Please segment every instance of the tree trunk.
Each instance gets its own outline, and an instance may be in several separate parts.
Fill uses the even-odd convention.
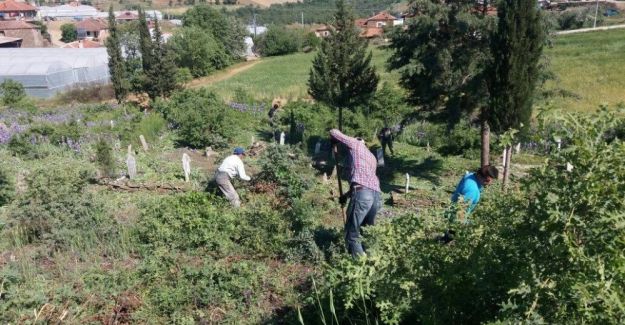
[[[343,109],[344,108],[340,107],[338,109],[338,125],[339,131],[343,132]]]
[[[481,168],[490,164],[490,127],[487,121],[484,118],[481,123]]]
[[[509,180],[510,172],[510,164],[512,152],[512,147],[508,145],[505,149],[506,159],[505,159],[503,175],[502,188],[505,192]]]

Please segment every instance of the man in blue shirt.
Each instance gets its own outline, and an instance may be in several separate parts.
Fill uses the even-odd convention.
[[[488,165],[481,168],[477,172],[467,174],[461,179],[454,192],[451,199],[454,203],[458,202],[459,197],[462,196],[465,202],[469,204],[467,211],[469,213],[473,211],[480,199],[480,195],[483,187],[492,183],[492,181],[498,177],[498,168]]]

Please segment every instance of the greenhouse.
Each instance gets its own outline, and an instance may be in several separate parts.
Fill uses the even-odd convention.
[[[88,49],[82,48],[17,48],[15,49],[0,49],[0,82],[6,79],[11,79],[22,83],[28,95],[41,98],[48,98],[53,96],[57,93],[67,89],[105,83],[109,82],[108,59],[106,48],[92,48]]]

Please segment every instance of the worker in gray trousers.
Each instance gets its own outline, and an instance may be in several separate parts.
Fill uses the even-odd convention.
[[[233,155],[229,156],[222,162],[215,175],[215,180],[220,190],[229,201],[234,208],[239,208],[241,203],[239,196],[232,184],[231,179],[238,175],[242,180],[249,181],[251,178],[245,173],[245,169],[241,158],[245,156],[245,149],[238,147],[233,150]]]

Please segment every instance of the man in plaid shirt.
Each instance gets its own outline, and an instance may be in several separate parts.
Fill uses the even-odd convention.
[[[348,251],[352,256],[365,255],[364,250],[360,241],[360,227],[374,224],[376,215],[381,206],[381,192],[378,179],[376,175],[377,161],[375,157],[369,150],[362,140],[351,137],[345,135],[337,129],[332,129],[330,132],[331,139],[335,142],[340,142],[348,149],[351,162],[349,173],[350,190],[340,198],[341,205],[345,203],[348,197],[351,198],[348,206],[346,223],[345,228],[345,237]]]

